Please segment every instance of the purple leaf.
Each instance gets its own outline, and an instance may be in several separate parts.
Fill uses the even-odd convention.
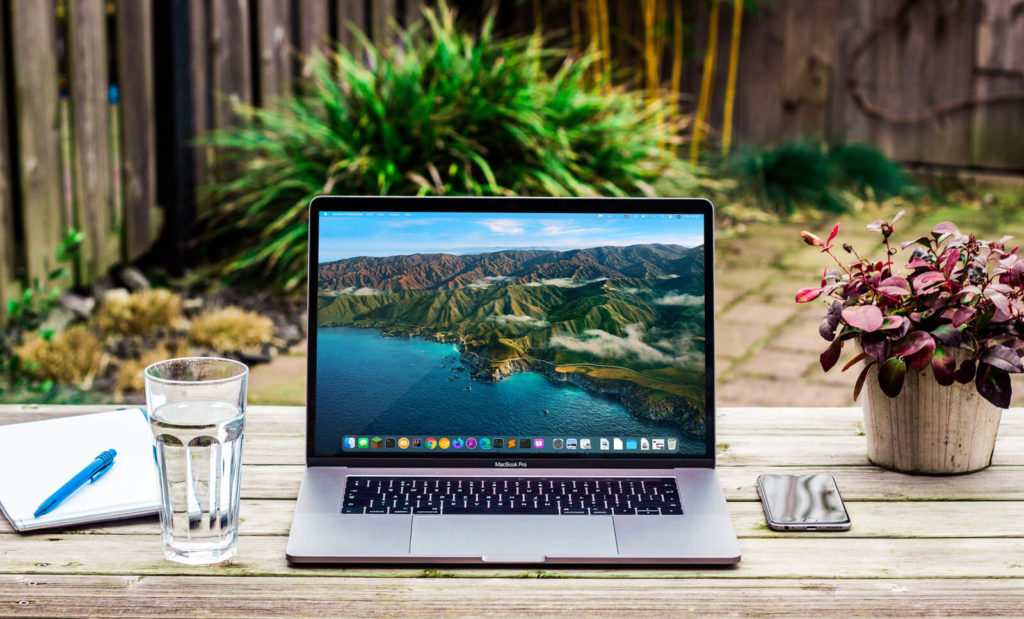
[[[882,325],[879,328],[879,330],[888,330],[897,329],[903,327],[909,320],[903,316],[889,315],[884,317]]]
[[[976,314],[976,310],[971,307],[959,307],[954,313],[952,317],[952,323],[953,327],[957,328],[971,320]]]
[[[899,219],[903,217],[906,211],[903,209],[898,212],[894,217],[890,225],[894,225]]]
[[[944,275],[938,271],[927,271],[915,277],[913,281],[914,287],[918,293],[921,293],[933,286],[940,284],[946,281]]]
[[[910,291],[909,283],[906,279],[900,276],[891,276],[880,281],[879,286],[890,286],[902,288],[908,292]]]
[[[861,344],[864,350],[867,354],[880,362],[886,356],[887,343],[883,336],[876,339],[870,339],[866,337],[862,339]]]
[[[835,336],[835,331],[836,327],[830,323],[830,321],[826,318],[819,323],[818,331],[822,338],[828,341],[832,341]]]
[[[876,232],[881,230],[883,225],[886,223],[884,220],[876,220],[866,225],[867,230]]]
[[[853,306],[842,309],[842,319],[849,325],[868,333],[876,331],[882,325],[884,318],[882,312],[877,306],[871,305],[864,306]]]
[[[819,359],[824,372],[828,372],[837,362],[841,353],[843,340],[837,339],[821,354]]]
[[[894,343],[891,355],[902,357],[916,370],[921,372],[930,362],[935,349],[935,342],[931,335],[922,331],[914,331]]]
[[[895,297],[897,298],[911,295],[910,291],[900,287],[890,286],[879,286],[877,290],[881,294],[890,297]]]
[[[937,382],[941,385],[946,386],[952,385],[955,382],[954,375],[956,365],[955,358],[950,354],[941,348],[936,348],[931,362],[933,373]]]
[[[846,371],[857,363],[869,357],[866,352],[861,352],[845,364],[841,370],[842,372]]]
[[[819,297],[822,292],[822,288],[803,288],[796,293],[795,300],[798,303],[804,303],[812,301]]]
[[[959,229],[955,225],[950,222],[941,222],[934,227],[931,232],[934,237],[938,238],[944,234],[959,234]]]
[[[976,362],[972,359],[967,359],[962,362],[960,366],[954,374],[954,377],[956,381],[962,384],[970,383],[975,378],[976,368]]]
[[[955,348],[959,346],[962,340],[962,333],[949,324],[944,324],[937,327],[931,331],[932,337],[948,347]]]
[[[1015,350],[1003,345],[993,345],[986,350],[981,360],[982,362],[993,366],[1009,373],[1020,373],[1024,372],[1024,365],[1022,365],[1020,358]]]
[[[926,248],[930,247],[930,240],[925,236],[921,236],[915,239],[907,241],[901,243],[901,249],[906,249],[912,245],[917,244],[921,246]]]
[[[854,393],[854,400],[857,400],[865,382],[869,369],[876,363],[873,359],[865,365],[858,377],[855,384]]]
[[[834,240],[837,235],[839,230],[840,224],[841,223],[837,222],[830,234],[826,243],[826,244],[830,244]]]
[[[907,268],[913,269],[922,268],[931,268],[932,263],[928,261],[921,258],[914,258],[907,264]]]
[[[980,395],[999,408],[1005,409],[1009,407],[1011,396],[1011,383],[1009,374],[998,368],[988,364],[981,364],[978,369],[976,380],[976,386]]]
[[[896,357],[892,357],[884,362],[879,369],[879,385],[884,393],[888,396],[893,398],[898,396],[902,389],[904,383],[906,372],[906,365],[902,358]]]

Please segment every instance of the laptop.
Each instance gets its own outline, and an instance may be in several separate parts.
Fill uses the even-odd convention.
[[[711,202],[699,199],[482,198],[321,196],[311,201],[309,222],[307,462],[285,554],[292,563],[629,564],[723,564],[739,562],[740,551],[715,468],[713,337],[713,214]]]

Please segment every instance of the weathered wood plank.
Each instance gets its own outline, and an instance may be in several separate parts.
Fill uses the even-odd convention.
[[[1010,0],[983,0],[981,4],[981,14],[978,24],[975,58],[973,95],[983,97],[1012,92],[1024,92],[1024,20],[1020,13],[1020,5]],[[1024,140],[1009,138],[1008,131],[1021,128],[1024,115],[1024,100],[979,106],[969,111],[972,133],[970,148],[970,164],[1003,168],[1024,169]]]
[[[1017,580],[928,580],[918,581],[849,579],[833,581],[737,579],[733,580],[695,579],[668,581],[660,579],[630,579],[626,581],[582,579],[543,579],[494,580],[422,578],[397,581],[331,577],[320,578],[294,577],[285,581],[289,594],[282,597],[280,579],[264,578],[164,576],[0,576],[0,597],[26,603],[6,608],[14,614],[49,615],[78,608],[81,615],[108,615],[125,606],[153,615],[179,616],[200,599],[204,616],[278,616],[294,614],[297,607],[308,615],[337,614],[341,608],[347,616],[378,616],[386,600],[388,614],[403,616],[414,615],[479,616],[481,608],[501,608],[503,614],[540,616],[572,614],[627,617],[671,614],[695,616],[748,614],[811,617],[847,615],[854,608],[868,615],[896,616],[977,615],[1000,617],[1019,613],[1024,602]]]
[[[124,258],[129,261],[137,259],[150,248],[158,233],[157,226],[159,218],[156,202],[155,108],[153,91],[152,6],[146,2],[122,2],[117,6],[118,54],[118,69],[120,84],[121,154],[124,219]]]
[[[376,0],[370,4],[370,21],[372,29],[372,39],[375,45],[380,49],[388,41],[392,38],[393,30],[392,22],[397,19],[398,15],[397,6],[397,0]]]
[[[834,49],[833,31],[836,3],[832,0],[798,0],[785,3],[784,10],[785,33],[780,67],[782,84],[781,117],[783,134],[788,138],[802,137],[819,138],[824,135],[826,129],[831,77],[830,59]]]
[[[982,503],[975,501],[870,501],[848,500],[847,504],[854,528],[847,532],[789,533],[773,531],[766,526],[761,503],[752,501],[731,501],[728,507],[739,538],[807,536],[812,537],[865,538],[992,538],[997,537],[1024,538],[1024,530],[1019,523],[1024,511],[1024,501],[994,501]],[[295,500],[253,499],[242,499],[240,510],[240,534],[252,536],[269,535],[288,536],[295,506]],[[29,534],[36,538],[52,535],[97,535],[160,534],[158,517],[149,517],[59,529]],[[6,520],[0,518],[0,535],[16,535]]]
[[[291,91],[293,58],[289,35],[291,27],[291,3],[272,0],[263,0],[258,3],[258,20],[259,78],[259,104],[263,105]]]
[[[114,206],[111,136],[107,86],[109,82],[107,56],[107,39],[104,0],[82,0],[68,4],[69,41],[70,47],[68,53],[72,134],[72,199],[75,225],[84,235],[78,267],[80,282],[87,283],[102,277],[111,266],[119,262],[121,254],[120,232],[121,218]]]
[[[191,0],[189,4],[192,102],[192,131],[194,136],[201,136],[213,127],[212,117],[211,66],[211,13],[209,0]],[[200,145],[194,145],[193,151],[195,170],[195,183],[199,188],[213,181],[213,168],[210,148]],[[197,215],[202,216],[201,210]]]
[[[545,572],[557,576],[695,578],[705,577],[734,578],[744,577],[763,578],[1024,578],[1024,538],[948,539],[899,539],[835,538],[794,535],[782,537],[740,539],[743,561],[734,569],[653,567],[643,569],[621,568],[561,568],[546,565]],[[78,574],[261,575],[298,575],[285,559],[286,536],[240,536],[237,559],[224,566],[181,566],[163,560],[159,535],[51,535],[39,536],[4,536],[0,554],[0,574]],[[387,576],[421,576],[422,569],[362,566],[307,568],[301,571],[309,575]],[[465,567],[442,571],[453,576],[515,576],[531,573],[521,568]]]
[[[303,67],[302,75],[308,77],[310,73],[307,59],[316,51],[327,49],[329,44],[330,19],[327,0],[308,0],[298,4],[298,48]]]
[[[0,45],[0,326],[4,323],[8,301],[17,294],[16,267],[15,226],[13,204],[13,178],[16,162],[12,157],[8,125],[8,113],[7,86],[11,77],[7,70],[4,46]],[[7,14],[0,6],[0,32],[7,32]]]
[[[366,9],[366,5],[360,0],[337,0],[337,17],[338,21],[337,30],[339,43],[354,53],[358,47],[358,42],[351,29],[355,28],[368,34]]]
[[[212,127],[221,128],[236,124],[239,120],[233,108],[236,103],[250,104],[252,100],[252,83],[250,59],[249,5],[246,0],[214,0],[210,16],[212,66],[210,84],[213,94]]]
[[[68,222],[62,198],[63,181],[60,148],[60,123],[55,24],[55,9],[53,0],[12,0],[8,5],[11,9],[12,58],[14,68],[14,110],[19,136],[16,155],[20,180],[22,223],[27,256],[27,274],[30,280],[34,278],[45,279],[57,247],[62,240]],[[67,285],[72,280],[68,276],[60,283]]]
[[[128,608],[135,614],[176,617],[195,612],[212,617],[272,617],[292,615],[298,610],[309,615],[377,616],[383,613],[396,616],[479,616],[482,609],[500,608],[504,616],[564,615],[633,617],[671,614],[678,616],[744,615],[802,617],[845,616],[855,613],[876,616],[963,616],[1009,617],[1024,612],[1024,591],[1016,579],[950,579],[938,580],[846,579],[826,581],[803,579],[764,580],[741,578],[729,580],[702,578],[673,580],[642,578],[624,580],[535,578],[499,580],[424,578],[398,580],[295,576],[289,578],[172,576],[118,576],[4,575],[0,577],[0,599],[17,601],[4,607],[7,613],[30,616],[71,614],[107,617]]]
[[[427,6],[426,0],[405,0],[405,12],[404,25],[407,26],[411,25],[423,19],[423,11]]]

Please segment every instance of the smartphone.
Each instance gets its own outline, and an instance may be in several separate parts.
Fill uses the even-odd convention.
[[[766,474],[758,477],[757,486],[769,527],[781,531],[844,531],[851,529],[851,521],[834,479],[831,475],[823,474],[791,475]]]

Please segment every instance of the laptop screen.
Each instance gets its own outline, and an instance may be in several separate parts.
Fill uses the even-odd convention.
[[[312,455],[318,457],[426,456],[435,458],[484,457],[709,457],[706,353],[708,276],[705,271],[705,215],[697,212],[437,212],[324,210],[321,206],[313,215],[315,312],[311,306],[315,409]],[[644,201],[620,201],[614,206],[637,207]]]

